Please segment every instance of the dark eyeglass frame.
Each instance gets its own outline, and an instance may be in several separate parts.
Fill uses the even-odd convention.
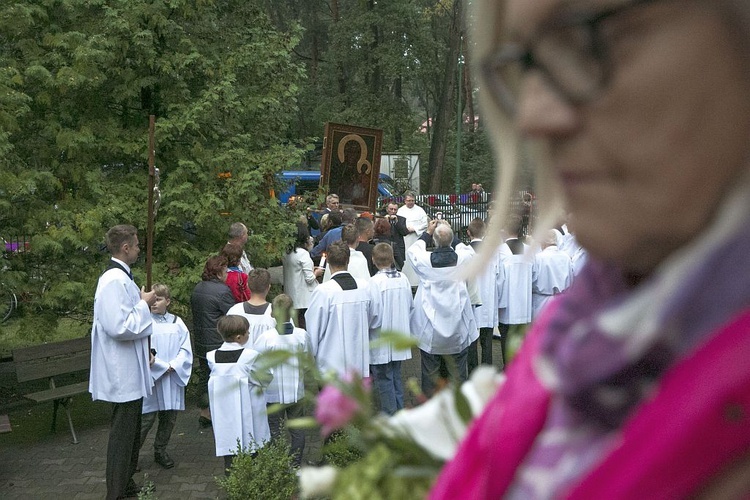
[[[519,64],[522,78],[532,70],[537,70],[542,74],[549,85],[567,101],[574,105],[584,104],[594,98],[608,83],[612,74],[612,64],[609,55],[609,48],[601,33],[600,24],[605,20],[624,13],[633,8],[658,1],[659,0],[633,0],[615,7],[598,12],[590,13],[575,12],[562,15],[544,24],[536,33],[532,41],[524,45],[514,44],[505,44],[482,61],[480,67],[484,80],[493,98],[502,109],[511,116],[515,116],[518,108],[517,99],[512,90],[512,86],[502,81],[502,69],[513,64]],[[547,35],[574,27],[582,27],[587,29],[588,43],[587,49],[598,66],[599,71],[592,82],[590,89],[579,93],[565,86],[545,64],[535,54],[536,48]]]

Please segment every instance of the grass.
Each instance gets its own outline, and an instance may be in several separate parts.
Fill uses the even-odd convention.
[[[27,406],[23,406],[10,411],[8,414],[13,432],[0,434],[0,447],[18,444],[36,443],[44,441],[52,441],[62,436],[70,439],[70,433],[65,412],[61,406],[58,410],[56,429],[56,434],[51,434],[50,429],[52,420],[53,406],[52,402],[36,404],[31,403]],[[97,401],[92,401],[90,395],[82,394],[74,397],[70,406],[74,427],[77,433],[84,429],[103,425],[109,422],[111,405],[105,402]]]
[[[58,318],[53,316],[29,315],[25,316],[15,316],[0,325],[0,358],[9,357],[13,349],[35,345],[47,342],[59,341],[82,337],[88,334],[91,328],[91,323],[67,317]]]

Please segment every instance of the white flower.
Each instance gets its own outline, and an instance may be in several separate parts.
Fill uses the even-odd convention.
[[[329,466],[321,467],[304,467],[299,470],[300,497],[303,499],[313,498],[330,495],[338,471],[335,467]]]
[[[418,407],[399,411],[388,420],[391,426],[407,435],[435,458],[449,461],[454,455],[458,445],[465,435],[467,428],[457,411],[453,391],[443,390]],[[475,369],[469,381],[462,384],[461,391],[468,401],[473,416],[477,416],[484,408],[489,400],[496,392],[505,379],[504,375],[498,373],[492,366],[482,366]]]

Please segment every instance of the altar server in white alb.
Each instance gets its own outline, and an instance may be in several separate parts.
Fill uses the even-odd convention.
[[[232,464],[238,445],[246,452],[253,453],[271,439],[266,410],[265,390],[272,378],[270,370],[259,366],[257,360],[259,353],[246,345],[249,339],[248,322],[243,316],[229,315],[221,317],[217,323],[217,329],[225,342],[217,349],[207,353],[207,358],[211,372],[208,385],[216,454],[223,457],[227,476]]]
[[[341,240],[347,244],[350,252],[349,261],[346,270],[354,279],[370,280],[370,275],[368,263],[364,254],[356,249],[358,242],[358,230],[354,224],[348,224],[342,228],[341,235]],[[331,278],[332,272],[330,266],[326,268],[323,278],[323,282],[328,282]]]
[[[130,267],[137,261],[140,250],[137,229],[129,224],[111,227],[106,236],[107,247],[112,256],[108,268],[99,279],[95,295],[93,323],[91,332],[92,342],[89,388],[93,400],[113,402],[107,453],[106,479],[107,491],[106,498],[110,499],[137,494],[141,487],[131,479],[137,467],[140,444],[141,417],[143,398],[153,392],[150,365],[154,360],[149,351],[149,336],[153,333],[150,306],[154,304],[156,297],[153,291],[147,292],[135,284]]]
[[[310,336],[311,351],[321,372],[334,372],[342,377],[353,369],[364,377],[368,377],[370,360],[369,341],[371,332],[381,325],[381,304],[379,292],[368,280],[354,278],[346,271],[350,253],[349,248],[343,241],[336,241],[328,247],[328,261],[332,274],[331,280],[320,285],[312,293],[309,306],[305,315],[307,330]]]
[[[248,285],[250,289],[251,296],[249,300],[234,305],[227,311],[227,315],[237,315],[242,316],[248,321],[249,329],[249,346],[253,345],[257,339],[263,332],[276,327],[276,321],[273,316],[271,304],[266,299],[271,287],[271,280],[269,270],[258,268],[252,270],[248,275]]]
[[[453,359],[457,372],[457,378],[461,381],[468,379],[467,357],[470,344],[477,339],[479,334],[473,314],[467,285],[457,270],[473,257],[466,251],[456,252],[451,246],[453,235],[450,225],[445,221],[432,220],[418,241],[407,250],[407,259],[419,277],[420,283],[414,299],[415,309],[410,322],[412,334],[418,339],[421,356],[422,391],[429,396],[434,393],[438,376],[444,379],[450,374],[444,356],[448,355]],[[434,252],[428,252],[426,246],[431,237],[435,245]]]
[[[154,385],[152,394],[144,399],[140,442],[142,447],[150,430],[158,417],[158,424],[154,444],[154,462],[167,469],[174,467],[175,463],[166,450],[179,413],[185,409],[185,389],[191,376],[193,357],[189,331],[182,319],[166,310],[171,302],[171,292],[166,284],[153,284],[152,289],[156,294],[156,301],[151,308],[153,323],[153,333],[151,337],[151,351],[154,356],[154,362],[151,366],[151,375]]]
[[[404,408],[403,385],[401,370],[401,361],[411,359],[411,349],[395,349],[391,344],[376,345],[380,331],[401,333],[410,336],[410,317],[413,310],[413,301],[410,283],[406,277],[396,269],[393,248],[389,243],[379,243],[373,249],[373,261],[379,270],[371,279],[371,284],[379,290],[382,306],[382,323],[380,329],[376,330],[371,338],[374,344],[370,348],[370,360],[375,389],[379,397],[381,411],[390,415]]]
[[[310,353],[310,343],[308,334],[304,329],[295,327],[291,321],[291,313],[294,306],[290,297],[285,294],[278,294],[273,301],[273,313],[280,328],[268,330],[259,336],[253,347],[260,353],[276,350],[284,350],[294,355],[282,363],[270,368],[273,378],[266,391],[266,402],[268,406],[280,404],[285,405],[281,410],[267,414],[272,440],[280,438],[282,424],[287,420],[304,417],[304,376],[299,357]],[[293,466],[300,467],[305,445],[305,430],[296,428],[288,428],[290,439],[290,446],[293,457]]]
[[[504,269],[500,266],[497,258],[492,258],[485,266],[484,270],[474,279],[481,299],[480,303],[473,306],[473,314],[479,330],[479,339],[473,342],[469,352],[468,367],[469,374],[480,364],[493,365],[492,345],[494,329],[498,322],[497,282],[502,278],[501,270]],[[480,218],[474,218],[467,228],[467,233],[471,239],[469,246],[471,253],[476,255],[481,247],[485,232],[485,222]],[[479,347],[481,347],[481,358],[478,354]]]
[[[428,217],[424,209],[416,204],[416,196],[413,192],[407,191],[404,196],[404,205],[398,209],[397,214],[405,219],[406,226],[408,233],[403,238],[405,249],[407,249],[417,241],[427,228],[428,221]],[[419,279],[412,268],[407,258],[404,264],[403,271],[407,276],[412,286],[417,286],[419,283]]]
[[[533,317],[537,316],[545,304],[554,296],[562,292],[572,284],[573,278],[573,263],[568,255],[557,247],[555,230],[550,230],[546,239],[542,244],[542,250],[535,255],[532,272],[532,297]]]
[[[498,280],[498,330],[501,342],[503,365],[507,364],[509,348],[509,334],[511,325],[524,325],[530,323],[532,316],[532,296],[531,292],[533,259],[530,254],[529,246],[520,239],[522,224],[522,216],[510,215],[505,227],[508,237],[499,249],[499,265],[503,268],[499,271],[503,278]]]

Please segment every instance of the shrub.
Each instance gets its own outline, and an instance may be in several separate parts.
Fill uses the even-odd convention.
[[[293,461],[288,443],[281,440],[276,440],[265,444],[254,456],[246,452],[241,452],[235,457],[228,477],[216,479],[218,483],[226,492],[230,500],[243,500],[251,498],[266,499],[288,499],[293,497],[297,488],[297,479],[293,466]]]

